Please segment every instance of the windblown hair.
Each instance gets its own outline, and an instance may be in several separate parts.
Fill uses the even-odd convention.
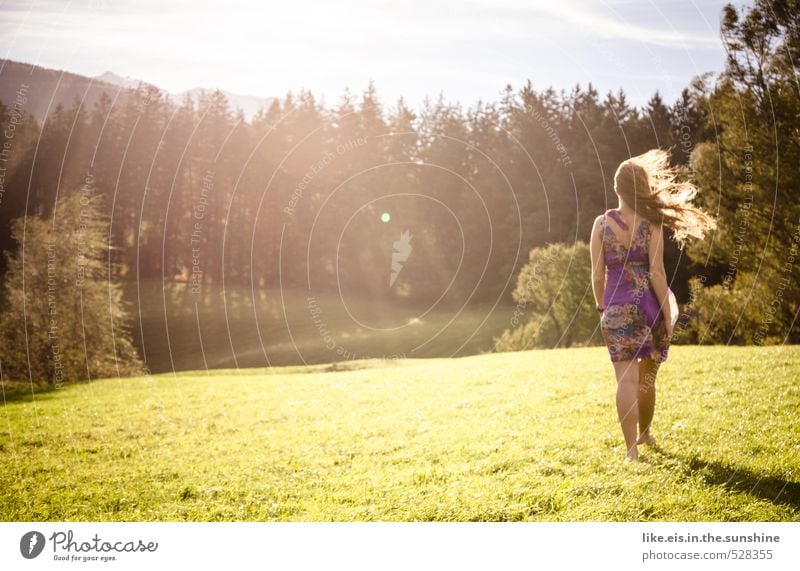
[[[682,246],[689,237],[702,239],[706,232],[716,227],[716,220],[701,209],[693,205],[691,201],[698,192],[698,188],[690,182],[678,180],[679,172],[675,167],[671,167],[669,153],[660,149],[653,149],[645,153],[622,162],[616,171],[614,180],[615,192],[642,217],[654,223],[662,224],[672,230],[675,240]]]

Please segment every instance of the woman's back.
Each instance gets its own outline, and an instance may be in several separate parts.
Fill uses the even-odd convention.
[[[641,218],[632,237],[627,243],[617,234],[627,232],[629,227],[618,210],[611,209],[605,212],[603,243],[604,243],[605,259],[607,266],[612,264],[616,265],[630,262],[637,263],[649,263],[648,250],[650,224],[649,220]],[[621,231],[615,231],[608,219],[613,220]]]

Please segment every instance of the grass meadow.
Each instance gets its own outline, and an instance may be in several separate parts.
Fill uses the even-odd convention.
[[[5,389],[0,421],[0,513],[2,520],[67,521],[102,520],[305,520],[612,521],[645,520],[800,521],[800,347],[709,347],[675,346],[660,374],[654,432],[660,443],[656,449],[642,448],[640,464],[623,465],[623,442],[614,407],[615,380],[604,347],[487,354],[454,359],[368,360],[326,365],[192,372],[69,384],[62,390],[36,393]]]
[[[130,326],[137,345],[151,370],[156,373],[200,369],[245,368],[327,363],[336,361],[402,357],[415,358],[462,356],[490,350],[494,345],[493,339],[512,326],[512,317],[524,323],[529,315],[524,309],[505,303],[472,303],[464,306],[441,303],[421,308],[383,300],[348,299],[346,307],[341,296],[327,293],[310,296],[308,291],[236,287],[205,287],[202,296],[195,296],[185,284],[163,284],[154,280],[125,283],[126,298],[134,318]],[[363,323],[355,323],[354,316],[359,317]],[[595,342],[601,342],[598,330]]]

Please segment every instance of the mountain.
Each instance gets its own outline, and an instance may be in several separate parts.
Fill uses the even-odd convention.
[[[113,99],[122,91],[121,87],[107,82],[64,71],[43,68],[30,64],[0,59],[0,100],[8,106],[19,105],[23,110],[32,115],[40,122],[60,104],[66,107],[71,105],[76,100],[82,100],[88,109],[92,107],[104,91]]]
[[[153,85],[135,78],[125,77],[109,71],[95,77],[89,77],[61,70],[48,69],[31,64],[0,59],[0,100],[9,107],[16,103],[40,122],[60,104],[65,107],[71,106],[75,100],[83,101],[86,108],[90,110],[104,91],[113,100],[124,99],[126,88],[135,88],[140,84]],[[243,95],[221,90],[229,102],[232,109],[240,108],[249,121],[261,107],[269,107],[275,98]],[[204,89],[196,88],[184,92],[172,93],[162,90],[173,102],[180,104],[187,93],[195,99]]]
[[[241,109],[246,119],[250,119],[262,108],[268,108],[276,98],[270,97],[262,97],[239,94],[223,90],[220,90],[229,102],[231,109]],[[93,79],[126,88],[135,88],[141,83],[148,85],[153,85],[146,82],[129,77],[124,77],[116,74],[110,71],[107,71],[101,75],[97,76]],[[196,101],[203,92],[210,92],[214,89],[197,87],[192,89],[176,93],[166,91],[162,89],[173,102],[179,104],[183,101],[184,97],[188,94]]]
[[[91,79],[93,79],[125,88],[137,88],[140,83],[143,84],[148,85],[148,83],[143,81],[132,78],[127,76],[123,77],[110,71],[107,71],[102,74]]]

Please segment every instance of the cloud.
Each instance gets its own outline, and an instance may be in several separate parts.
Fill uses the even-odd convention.
[[[509,0],[501,5],[513,15],[512,21],[525,22],[541,18],[552,23],[559,32],[588,39],[624,40],[665,47],[675,47],[719,49],[720,40],[715,32],[680,31],[676,26],[682,26],[685,20],[677,18],[671,19],[652,2],[653,10],[646,13],[650,17],[646,23],[635,21],[632,14],[624,9],[622,3],[616,4],[569,0],[529,3]],[[636,15],[641,18],[642,9],[638,9]],[[597,6],[606,9],[602,13]],[[662,26],[656,27],[659,22]]]

